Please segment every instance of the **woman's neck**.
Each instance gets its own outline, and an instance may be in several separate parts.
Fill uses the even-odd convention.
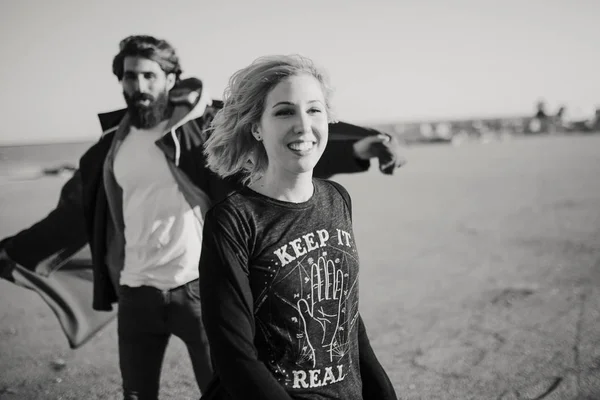
[[[253,190],[264,195],[281,201],[285,201],[295,203],[300,203],[308,201],[312,196],[313,192],[312,171],[299,174],[291,174],[284,171],[273,172],[267,169],[264,175],[258,180],[249,186]]]

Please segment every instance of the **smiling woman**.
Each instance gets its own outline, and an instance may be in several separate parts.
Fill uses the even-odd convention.
[[[258,123],[253,124],[252,134],[258,142],[263,142],[268,160],[267,167],[259,181],[250,186],[257,190],[267,187],[277,187],[294,175],[312,177],[312,170],[323,153],[328,139],[328,115],[325,98],[319,83],[313,76],[306,74],[289,76],[277,84],[267,96],[265,102],[263,115]]]
[[[247,184],[215,204],[206,214],[199,271],[202,312],[215,367],[215,377],[203,399],[256,399],[275,400],[320,398],[352,400],[373,399],[387,400],[396,399],[394,388],[372,349],[359,312],[358,268],[359,262],[353,231],[350,194],[340,185],[328,180],[313,178],[313,171],[324,151],[328,138],[328,124],[331,118],[328,86],[324,74],[307,59],[299,56],[277,56],[259,59],[233,76],[221,110],[213,122],[213,130],[205,148],[210,168],[223,177],[243,173]]]
[[[275,162],[275,153],[269,159],[266,148],[271,148],[272,131],[275,125],[287,124],[289,129],[298,122],[310,125],[309,121],[319,121],[317,130],[323,134],[318,160],[325,146],[327,138],[327,123],[331,122],[330,97],[331,92],[327,77],[309,59],[299,56],[272,56],[260,58],[246,68],[237,72],[230,78],[229,85],[224,94],[224,108],[216,115],[213,125],[213,131],[206,144],[206,150],[208,166],[223,177],[242,173],[246,182],[254,182],[266,172],[269,162]],[[293,95],[296,91],[307,99],[286,99],[291,90]],[[268,136],[262,144],[261,130]],[[283,87],[277,87],[282,81],[287,81]],[[268,107],[269,113],[263,113]]]

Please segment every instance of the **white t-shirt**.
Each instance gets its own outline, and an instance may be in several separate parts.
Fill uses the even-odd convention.
[[[135,287],[144,285],[166,290],[180,286],[198,277],[198,264],[200,256],[202,235],[202,225],[180,190],[169,168],[165,156],[155,143],[164,133],[167,120],[149,130],[132,128],[118,150],[114,163],[114,172],[116,180],[123,191],[123,212],[125,227],[125,255],[124,266],[120,278],[120,284]]]

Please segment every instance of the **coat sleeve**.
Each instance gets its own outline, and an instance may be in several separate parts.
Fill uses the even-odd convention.
[[[336,174],[343,173],[352,173],[363,172],[369,169],[370,165],[370,160],[362,160],[356,157],[354,151],[354,143],[367,136],[377,135],[379,132],[377,130],[366,128],[343,122],[339,122],[329,124],[329,138],[327,146],[321,158],[315,167],[314,172],[315,177],[326,179]]]
[[[56,207],[45,217],[28,228],[21,231],[7,240],[5,250],[10,258],[27,269],[34,270],[39,263],[51,257],[58,257],[65,259],[76,253],[86,245],[87,239],[81,196],[81,176],[78,169],[71,179],[67,181],[61,190],[59,202]]]
[[[199,267],[201,300],[203,320],[210,345],[215,371],[222,388],[234,399],[292,400],[284,388],[272,375],[263,362],[258,359],[257,350],[254,344],[255,326],[253,308],[253,298],[248,277],[248,247],[235,225],[225,223],[227,218],[209,211],[205,220],[203,242]]]

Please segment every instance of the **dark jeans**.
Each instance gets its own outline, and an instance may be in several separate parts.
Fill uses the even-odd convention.
[[[202,322],[198,279],[187,284],[165,292],[149,286],[136,287],[120,286],[119,291],[118,328],[120,365],[125,400],[156,400],[158,397],[161,369],[170,334],[180,337],[186,345],[191,359],[196,379],[201,392],[205,391],[213,375],[208,342]]]

